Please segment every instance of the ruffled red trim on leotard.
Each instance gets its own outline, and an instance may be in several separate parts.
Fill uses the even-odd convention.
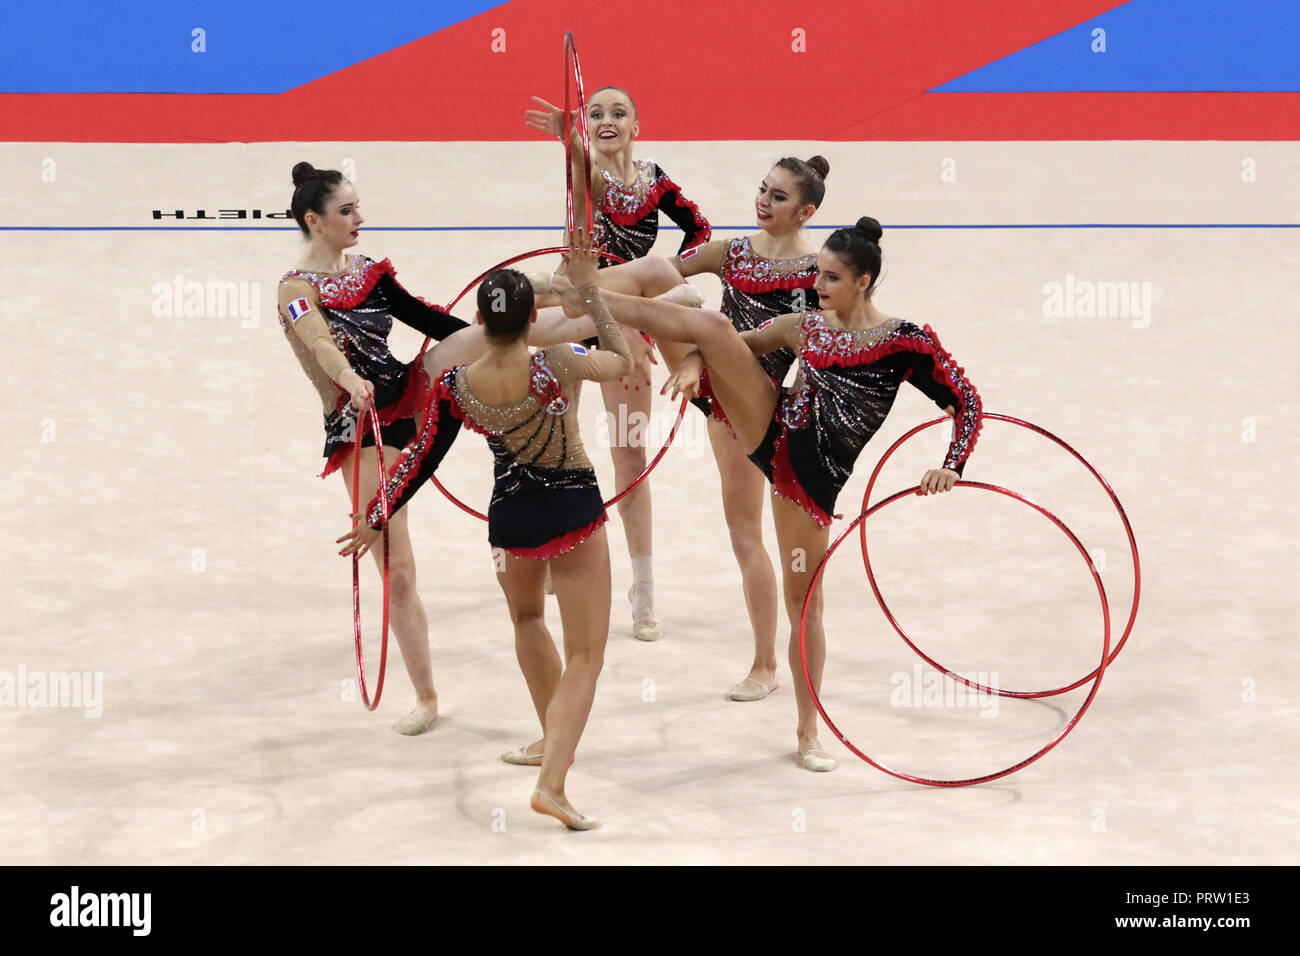
[[[321,303],[329,308],[346,309],[351,309],[363,303],[381,277],[386,274],[395,277],[395,269],[389,259],[385,259],[379,262],[373,262],[368,265],[363,273],[361,285],[357,289],[349,290],[338,297],[328,300],[322,295]]]
[[[432,449],[438,428],[439,407],[442,400],[447,399],[452,415],[473,428],[473,423],[468,420],[456,399],[455,390],[446,383],[455,372],[455,367],[443,373],[428,390],[420,429],[415,440],[405,448],[394,462],[388,466],[386,481],[392,479],[400,465],[413,458],[399,483],[388,491],[389,502],[399,500],[419,470],[424,459]],[[365,515],[372,514],[381,501],[377,492],[366,507]],[[412,449],[423,441],[421,449],[418,453]]]
[[[764,293],[778,290],[811,289],[815,286],[817,279],[817,274],[807,275],[793,274],[764,280],[731,275],[724,275],[725,280],[735,289],[749,293]]]
[[[712,388],[707,368],[702,371],[700,380],[698,397],[709,400],[710,413],[713,418],[730,428],[732,428],[725,412]]]
[[[400,419],[421,417],[421,409],[427,414],[428,399],[431,389],[430,379],[423,362],[417,361],[410,366],[405,387],[402,394],[396,402],[378,410],[381,429]],[[327,459],[320,477],[325,478],[339,468],[354,451],[354,442],[338,447]],[[341,410],[351,400],[346,392],[342,392],[336,401],[336,409]],[[369,415],[358,415],[357,426],[369,428]]]
[[[830,526],[832,518],[811,499],[799,483],[792,466],[787,445],[788,425],[782,424],[780,433],[775,440],[772,461],[772,485],[775,494],[799,505],[822,527]]]
[[[505,548],[513,556],[523,558],[548,559],[570,551],[579,546],[607,521],[607,514],[603,513],[597,520],[588,525],[555,538],[543,545],[535,548]]]
[[[950,354],[944,349],[932,328],[927,324],[922,328],[934,344],[917,335],[903,335],[875,346],[848,353],[833,353],[803,349],[802,359],[815,368],[823,369],[834,366],[847,367],[873,363],[893,353],[924,351],[935,359],[933,378],[945,386],[958,397],[955,419],[959,419],[968,413],[968,402],[948,368],[949,363],[957,375],[964,379],[964,369],[953,361]],[[965,453],[955,464],[965,461],[973,450],[982,427],[982,413],[976,419]],[[978,391],[967,381],[972,393],[978,402]]]
[[[601,210],[613,223],[624,226],[634,225],[651,213],[657,206],[660,200],[667,192],[675,190],[680,194],[680,189],[665,175],[661,175],[649,189],[644,199],[633,211],[627,212],[605,207],[603,202]]]

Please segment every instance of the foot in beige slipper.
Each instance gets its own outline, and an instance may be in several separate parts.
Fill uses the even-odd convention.
[[[799,755],[800,766],[804,769],[816,772],[830,772],[837,768],[837,761],[829,755],[826,751],[818,749],[811,749]]]
[[[417,705],[410,713],[394,725],[393,729],[400,734],[410,736],[420,735],[430,731],[437,721],[437,709],[424,705]]]
[[[574,830],[588,830],[597,828],[601,825],[597,820],[583,816],[567,804],[567,799],[563,805],[554,798],[540,789],[535,789],[529,806],[536,812],[555,817],[567,827]]]
[[[752,676],[748,676],[732,688],[728,695],[729,700],[745,702],[762,700],[767,697],[779,686],[777,681],[774,677],[769,685]]]

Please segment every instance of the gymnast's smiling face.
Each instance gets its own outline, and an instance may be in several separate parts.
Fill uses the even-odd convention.
[[[868,273],[858,274],[840,255],[823,247],[817,255],[818,276],[814,288],[817,293],[820,306],[824,309],[832,309],[844,317],[850,315],[858,303],[862,302],[874,278]]]
[[[345,180],[335,188],[324,203],[324,214],[309,212],[305,217],[313,238],[324,242],[334,248],[341,249],[357,245],[359,241],[359,230],[364,220],[359,210],[359,200],[354,186]]]
[[[808,218],[816,209],[809,204],[801,202],[798,184],[792,173],[780,167],[773,167],[761,183],[755,200],[757,224],[763,230],[773,235],[783,235],[798,231],[802,226],[803,220]]]
[[[587,114],[589,133],[593,147],[601,154],[612,155],[630,147],[631,141],[640,133],[634,105],[626,92],[614,87],[607,87],[596,92],[588,103]]]

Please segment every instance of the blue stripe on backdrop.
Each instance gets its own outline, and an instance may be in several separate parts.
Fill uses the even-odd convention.
[[[313,0],[289,3],[258,0],[57,0],[50,2],[7,2],[0,38],[0,93],[280,93],[390,50],[501,5],[500,0]],[[194,49],[201,45],[194,31],[202,30],[202,53]]]
[[[933,92],[1189,91],[1262,92],[1300,91],[1300,0],[1132,0],[1118,8],[934,88]]]
[[[1300,229],[1300,223],[1031,223],[1027,224],[993,223],[989,224],[883,224],[886,230],[910,230],[1087,229]],[[43,231],[53,232],[104,231],[298,231],[296,226],[160,226],[0,226],[0,232]],[[459,232],[480,231],[503,232],[538,231],[561,233],[563,228],[556,226],[410,226],[406,227],[367,227],[366,232]],[[743,233],[754,229],[753,224],[744,226],[713,226],[718,231]],[[848,227],[839,225],[807,225],[808,230],[832,230]]]

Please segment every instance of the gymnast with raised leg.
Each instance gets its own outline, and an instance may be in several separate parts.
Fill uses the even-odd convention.
[[[359,232],[364,220],[355,188],[336,170],[315,169],[307,162],[294,165],[291,209],[306,241],[298,267],[285,274],[278,287],[278,313],[281,326],[302,368],[320,396],[326,437],[324,478],[339,468],[351,497],[355,437],[360,411],[373,403],[380,420],[387,461],[392,461],[416,432],[416,417],[422,415],[433,377],[449,366],[474,359],[487,347],[482,332],[411,295],[398,283],[391,263],[345,252],[359,243]],[[392,515],[390,530],[391,623],[418,700],[414,709],[393,728],[406,736],[424,733],[437,722],[438,700],[432,674],[427,617],[416,589],[416,571],[406,513]],[[396,319],[439,341],[419,360],[404,364],[391,354],[386,340]],[[378,465],[373,455],[362,455],[360,474],[364,489],[378,488]],[[439,460],[456,437],[454,427],[441,433],[436,453]],[[374,446],[374,436],[367,428],[362,445]]]
[[[696,394],[702,368],[707,366],[714,396],[720,401],[742,448],[772,484],[773,510],[783,564],[785,604],[791,627],[789,658],[798,704],[797,742],[800,766],[813,771],[832,771],[837,764],[818,742],[818,713],[802,677],[798,635],[802,608],[812,576],[826,549],[836,499],[862,450],[883,422],[904,380],[910,382],[955,419],[954,436],[941,467],[927,470],[920,481],[921,494],[946,492],[956,483],[975,444],[981,417],[980,397],[930,329],[882,313],[871,298],[881,268],[880,225],[866,216],[853,228],[834,231],[818,254],[816,288],[822,308],[780,316],[759,329],[738,333],[727,316],[604,291],[604,304],[618,321],[660,339],[693,343],[697,348],[665,385],[666,390]],[[820,584],[810,605],[806,634],[809,676],[819,692],[825,654]],[[775,383],[759,358],[789,348],[798,356],[799,371],[795,386],[786,390]],[[567,289],[565,299],[576,307],[582,301],[581,292]],[[788,557],[801,552],[800,571]]]
[[[753,330],[776,316],[818,307],[816,253],[804,240],[802,228],[812,219],[823,200],[829,163],[819,155],[806,161],[793,157],[782,158],[765,174],[755,197],[755,215],[760,232],[748,237],[707,242],[668,260],[652,257],[603,270],[598,280],[603,289],[649,297],[660,296],[686,277],[713,272],[723,283],[721,311],[739,332]],[[719,471],[723,509],[733,551],[741,572],[742,588],[754,638],[754,655],[749,673],[727,695],[733,701],[754,701],[764,699],[777,688],[776,634],[778,623],[777,583],[772,563],[763,542],[763,482],[727,423],[719,403],[712,397],[706,376],[695,404],[709,415],[709,437]],[[794,351],[784,347],[758,359],[776,386],[781,384],[795,359]],[[659,343],[671,369],[676,369],[683,355],[675,344],[661,339]]]
[[[487,438],[495,460],[495,485],[488,512],[488,536],[514,627],[517,657],[544,732],[542,739],[509,755],[512,763],[541,765],[531,809],[555,817],[572,829],[590,829],[598,825],[575,810],[565,794],[566,777],[591,707],[608,637],[611,578],[603,499],[580,437],[577,409],[581,381],[613,381],[628,374],[633,362],[619,326],[610,317],[594,284],[597,256],[590,250],[574,249],[567,256],[576,302],[593,317],[601,349],[565,343],[530,354],[525,335],[536,314],[531,285],[521,273],[507,269],[490,273],[479,287],[476,321],[485,327],[489,345],[486,355],[471,364],[450,369],[439,378],[421,431],[390,468],[387,492],[394,511],[412,496],[438,465],[429,453],[450,414]],[[565,658],[562,665],[544,618],[544,570],[549,563],[562,620]],[[363,551],[377,539],[381,505],[377,495],[367,509],[368,525],[342,538]],[[585,245],[585,228],[578,228],[575,241]]]
[[[585,150],[575,123],[570,130],[572,143],[573,209],[585,209],[589,189],[594,209],[594,243],[623,260],[636,260],[649,254],[657,238],[661,211],[684,231],[679,252],[688,252],[711,238],[709,222],[656,163],[633,158],[633,143],[640,130],[635,103],[625,89],[606,87],[596,91],[585,106],[592,144],[592,169],[586,170]],[[625,336],[636,367],[627,377],[601,384],[605,407],[613,422],[609,430],[616,487],[625,488],[646,470],[646,443],[635,436],[647,432],[635,423],[650,421],[652,399],[650,377],[653,349],[638,336]],[[654,609],[653,530],[650,484],[646,481],[618,502],[634,578],[628,596],[633,618],[633,636],[646,642],[660,639],[663,633]],[[562,110],[535,96],[537,108],[526,113],[526,125],[563,139],[566,125]],[[573,329],[556,310],[543,318],[531,341],[561,340],[573,337]],[[590,348],[599,346],[594,338],[583,343]],[[601,267],[611,264],[609,259],[601,259]]]

